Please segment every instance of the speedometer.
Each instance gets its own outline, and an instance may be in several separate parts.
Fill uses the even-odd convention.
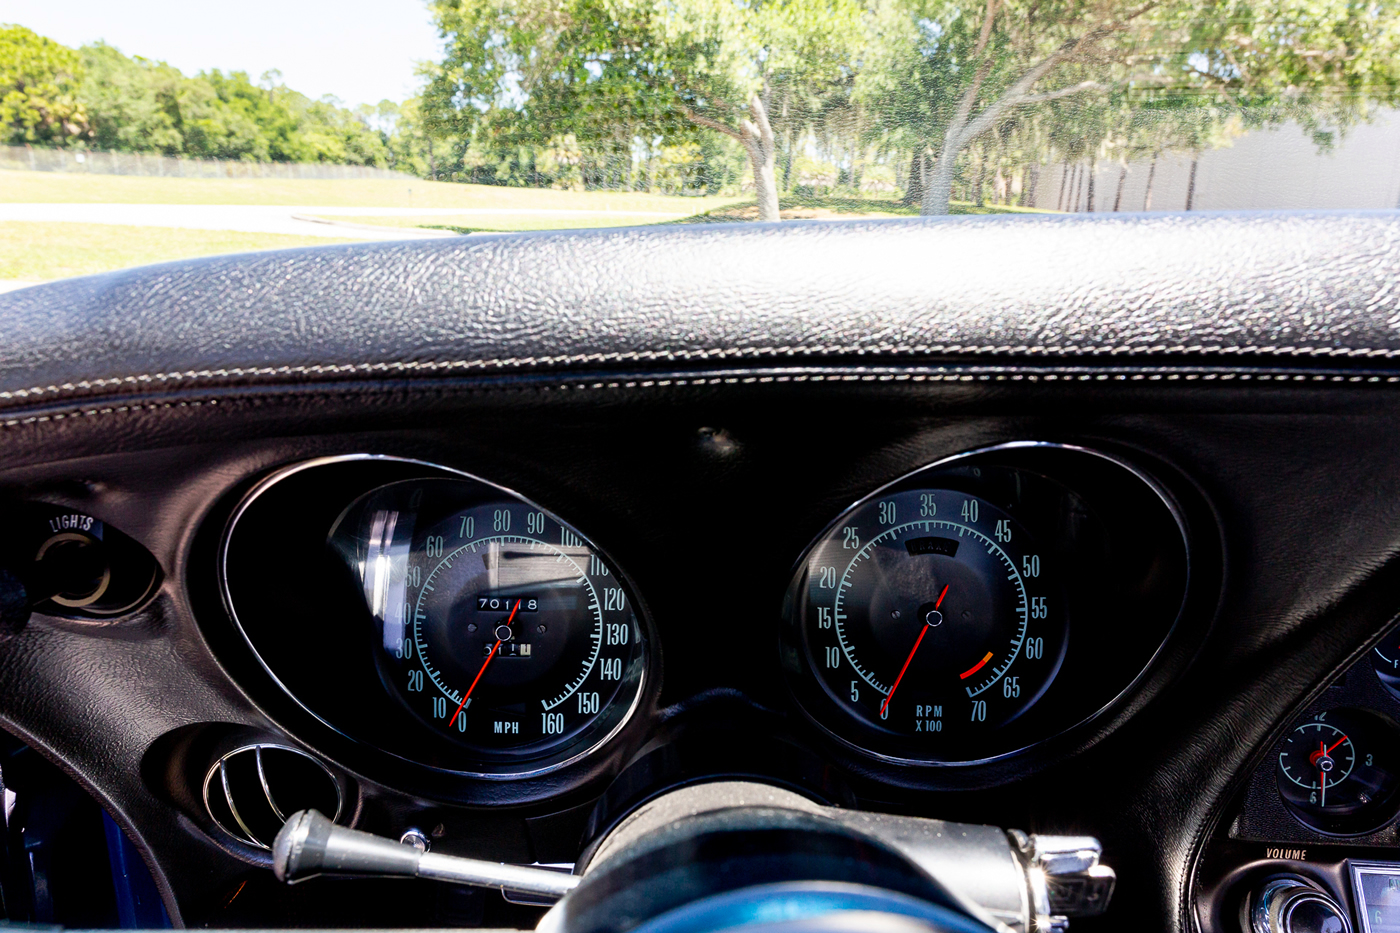
[[[957,745],[965,736],[993,729],[1015,718],[1038,699],[1057,672],[1066,642],[1064,602],[1056,591],[1052,567],[1024,527],[1004,511],[976,496],[948,489],[916,489],[879,498],[854,511],[812,550],[805,594],[809,607],[804,637],[811,667],[831,696],[866,727],[915,741],[934,754]]]
[[[479,761],[535,760],[600,742],[626,719],[638,698],[645,670],[646,638],[629,591],[616,570],[580,533],[537,506],[468,480],[430,479],[394,483],[372,491],[351,506],[332,537],[354,561],[375,626],[375,649],[382,678],[391,695],[417,719]]]

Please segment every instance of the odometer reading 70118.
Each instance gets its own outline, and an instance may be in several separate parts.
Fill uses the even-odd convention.
[[[1033,705],[1054,678],[1065,649],[1067,622],[1049,562],[1017,519],[983,499],[953,490],[915,489],[869,501],[844,517],[808,554],[804,592],[803,635],[810,671],[840,707],[867,729],[903,737],[941,757],[940,750],[1008,723]]]

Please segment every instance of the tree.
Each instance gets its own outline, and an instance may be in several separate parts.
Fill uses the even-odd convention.
[[[168,64],[125,55],[113,47],[100,43],[81,49],[84,76],[77,95],[90,117],[90,145],[103,150],[160,152],[167,155],[254,161],[286,161],[386,165],[390,153],[378,131],[332,99],[314,101],[280,83],[278,73],[268,73],[259,87],[244,72],[224,73],[216,70],[189,77]]]
[[[94,148],[110,151],[146,152],[214,158],[268,161],[272,157],[262,129],[256,121],[227,107],[209,82],[184,76],[178,69],[163,63],[128,57],[112,46],[99,43],[83,47],[84,77],[79,94],[89,112],[92,130],[90,141]]]
[[[746,4],[722,0],[432,0],[434,15],[448,49],[425,94],[425,108],[436,125],[471,138],[519,139],[528,134],[536,146],[551,147],[568,135],[581,147],[629,153],[638,140],[683,145],[694,141],[696,129],[715,131],[742,147],[751,166],[761,220],[778,220],[776,164],[785,119],[799,111],[783,104],[800,94],[819,93],[851,72],[861,32],[861,7],[853,0],[763,0]]]
[[[314,161],[385,166],[391,157],[384,138],[363,119],[330,98],[314,101],[280,84],[280,74],[268,73],[259,87],[246,74],[212,71],[189,77],[167,63],[129,56],[101,42],[73,50],[18,26],[0,26],[0,121],[7,143],[91,147],[106,151],[157,152],[167,155],[257,161]]]
[[[376,107],[363,106],[356,112],[360,119],[377,132],[388,153],[390,167],[432,180],[461,168],[461,141],[449,134],[431,131],[424,121],[421,100],[415,97],[400,104],[384,99]]]
[[[923,213],[947,213],[960,152],[1005,121],[1033,119],[1059,101],[1071,104],[1089,97],[1117,99],[1176,118],[1192,107],[1235,109],[1247,126],[1296,119],[1307,125],[1343,128],[1368,113],[1370,104],[1396,100],[1399,41],[1396,0],[1363,5],[1341,0],[1128,0],[886,0],[877,10],[882,66],[868,73],[869,92],[884,104],[894,121],[916,129],[916,160],[929,157],[933,164],[921,196]],[[1175,120],[1186,135],[1201,136],[1198,118]]]
[[[696,125],[724,133],[742,144],[752,166],[760,220],[779,220],[776,160],[779,144],[773,127],[777,115],[790,131],[803,115],[819,109],[824,92],[840,91],[845,79],[856,69],[863,29],[863,10],[858,4],[841,0],[777,0],[740,6],[732,0],[692,0],[687,17],[658,7],[658,41],[671,46],[673,63],[668,75],[679,92],[681,112]],[[775,97],[783,102],[775,113]]]
[[[82,71],[81,60],[77,52],[19,25],[0,25],[0,121],[7,144],[33,143],[63,145],[82,138],[87,134],[87,116],[76,94]]]

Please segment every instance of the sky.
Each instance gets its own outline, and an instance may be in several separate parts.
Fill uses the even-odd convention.
[[[199,0],[0,0],[0,23],[17,23],[71,47],[103,39],[125,53],[168,62],[190,75],[201,70],[247,71],[255,82],[264,71],[279,69],[287,86],[315,98],[330,94],[351,106],[387,98],[400,101],[416,92],[415,62],[438,58],[440,43],[423,0],[235,0],[221,3]]]

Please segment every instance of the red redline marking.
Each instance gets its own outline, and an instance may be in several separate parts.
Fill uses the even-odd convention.
[[[976,673],[992,659],[993,653],[989,651],[977,664],[967,671],[959,675],[961,680],[965,680]]]
[[[886,714],[889,703],[901,681],[921,643],[930,626],[925,623],[899,674],[882,704],[880,713],[882,717]],[[939,608],[948,590],[950,583],[945,585],[934,605],[935,610]]]
[[[471,695],[502,643],[502,639],[498,638],[492,648],[465,695],[449,721],[449,729],[455,724],[456,719],[464,708]],[[521,603],[518,599],[507,620],[506,625],[510,625]]]

